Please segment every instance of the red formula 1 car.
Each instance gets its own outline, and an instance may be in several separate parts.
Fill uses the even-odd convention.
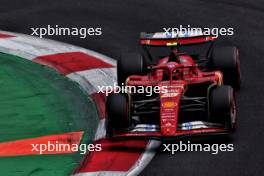
[[[203,134],[226,134],[234,131],[236,124],[236,102],[234,90],[240,89],[240,66],[238,49],[234,46],[216,46],[213,41],[217,38],[213,36],[196,35],[169,37],[162,33],[141,33],[141,43],[146,52],[147,57],[134,53],[127,53],[121,56],[117,68],[119,86],[133,87],[134,89],[126,92],[116,93],[111,93],[107,98],[106,108],[108,116],[107,125],[107,133],[109,137],[120,138],[132,137],[139,138],[160,138],[162,139],[180,137],[188,135]],[[190,54],[188,50],[184,50],[184,47],[191,46],[191,48],[199,44],[208,44],[209,47],[204,55],[200,54]],[[150,48],[166,48],[171,51],[165,56],[155,56],[150,52]],[[146,91],[134,91],[140,87]],[[151,94],[146,90],[151,90]]]

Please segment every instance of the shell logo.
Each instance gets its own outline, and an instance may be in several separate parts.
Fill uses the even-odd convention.
[[[172,108],[178,105],[176,104],[178,103],[176,103],[172,101],[170,101],[162,103],[162,107],[167,108]]]

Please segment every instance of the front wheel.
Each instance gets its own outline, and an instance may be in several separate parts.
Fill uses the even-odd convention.
[[[109,126],[115,130],[118,130],[128,128],[131,126],[131,120],[129,103],[129,99],[127,94],[116,93],[112,93],[107,97],[106,108],[107,113],[108,117],[107,121],[108,121]]]
[[[211,121],[224,124],[231,132],[235,131],[236,123],[236,103],[234,91],[232,87],[227,85],[225,85],[213,89],[210,94],[209,106],[210,108],[210,117]]]

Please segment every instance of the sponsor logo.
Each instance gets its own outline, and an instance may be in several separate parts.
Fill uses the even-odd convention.
[[[165,93],[160,97],[176,97],[180,94],[176,92],[171,92],[169,93]]]
[[[177,42],[169,42],[165,44],[168,46],[177,46]]]
[[[191,122],[187,122],[189,123],[186,123],[183,127],[188,130],[190,130],[194,127],[193,126]]]
[[[170,102],[166,102],[162,103],[162,107],[167,108],[172,108],[178,105],[177,104],[176,102],[168,101]]]

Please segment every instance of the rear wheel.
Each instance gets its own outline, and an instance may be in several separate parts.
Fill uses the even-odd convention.
[[[234,131],[236,126],[236,103],[234,91],[232,87],[227,85],[226,85],[215,88],[211,91],[210,96],[210,120],[217,123],[221,123],[225,125],[230,131]]]
[[[241,76],[240,67],[239,52],[237,47],[233,46],[223,46],[221,47],[215,47],[213,50],[210,60],[210,64],[211,68],[215,70],[219,70],[223,73],[224,83],[224,84],[229,85],[230,85],[235,89],[239,89],[241,84]]]
[[[145,73],[146,67],[146,63],[143,55],[136,53],[124,53],[126,54],[122,54],[120,59],[117,64],[117,77],[119,86],[122,86],[122,83],[125,84],[125,82],[128,76],[133,75],[141,75]]]
[[[129,105],[128,96],[127,94],[113,93],[107,97],[106,108],[107,113],[108,117],[108,123],[110,127],[116,130],[124,129],[130,127],[131,125],[130,109]]]

